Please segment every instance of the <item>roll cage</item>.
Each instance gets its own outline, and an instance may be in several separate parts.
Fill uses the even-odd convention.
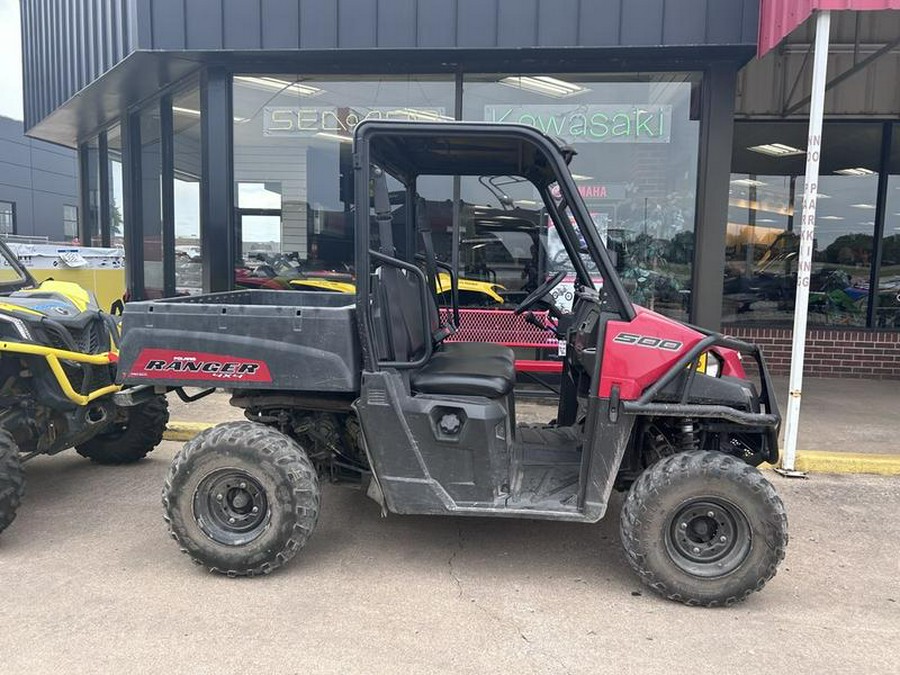
[[[634,319],[635,312],[567,167],[571,154],[544,134],[528,126],[490,123],[450,122],[435,123],[384,121],[365,121],[355,129],[353,145],[355,189],[355,255],[358,273],[356,299],[363,359],[366,370],[376,370],[380,367],[415,367],[418,361],[428,361],[429,352],[413,363],[378,362],[372,325],[369,276],[373,262],[404,270],[420,279],[422,303],[427,303],[429,294],[426,275],[415,263],[416,218],[415,181],[419,175],[468,176],[520,176],[532,182],[538,190],[549,215],[557,227],[581,285],[592,289],[593,281],[582,260],[580,240],[564,211],[570,209],[590,255],[603,277],[603,287],[600,291],[607,310],[627,321]],[[373,190],[373,181],[381,170],[403,183],[407,190],[404,230],[406,259],[399,258],[393,250],[372,248],[372,224],[378,222],[378,197]],[[555,200],[548,189],[555,183],[559,186],[560,198]],[[382,204],[381,217],[386,218]]]

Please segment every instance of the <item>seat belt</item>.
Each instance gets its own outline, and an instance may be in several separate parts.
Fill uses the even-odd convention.
[[[373,192],[375,216],[379,231],[380,251],[383,255],[396,257],[396,252],[393,243],[392,223],[393,219],[390,206],[390,201],[386,178],[384,171],[378,167],[374,167]]]
[[[437,268],[436,258],[431,228],[420,214],[424,211],[424,200],[418,199],[416,208],[419,233],[422,237],[425,253],[426,272],[440,323],[440,304],[438,300],[438,284],[439,278]],[[444,324],[439,326],[433,333],[432,338],[435,345],[439,344],[456,332],[457,328],[450,319]],[[452,290],[452,276],[451,278],[451,292]]]

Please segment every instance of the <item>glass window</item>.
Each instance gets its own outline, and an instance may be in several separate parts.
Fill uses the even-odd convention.
[[[877,303],[875,309],[874,326],[881,328],[900,328],[900,124],[894,124],[892,132],[892,141],[887,180],[887,193],[884,214],[884,229],[881,258],[881,265],[879,270]]]
[[[0,234],[16,234],[16,219],[15,202],[5,201],[0,201]]]
[[[202,280],[203,258],[200,240],[200,184],[202,176],[201,147],[201,117],[199,88],[195,85],[192,89],[175,95],[172,102],[173,122],[175,272],[175,289],[177,294],[193,294],[202,292]]]
[[[603,241],[616,253],[619,273],[633,301],[676,318],[687,319],[690,308],[690,283],[693,258],[699,123],[692,104],[700,76],[684,73],[593,75],[468,76],[465,80],[463,104],[464,119],[524,123],[564,140],[578,152],[569,166]]]
[[[123,167],[122,162],[122,145],[121,130],[118,125],[109,129],[107,133],[109,180],[109,195],[110,203],[105,207],[109,209],[110,217],[110,241],[112,246],[124,246],[124,230],[125,226],[124,215]]]
[[[78,241],[78,211],[76,206],[72,205],[63,205],[63,228],[65,240],[68,242]]]
[[[790,324],[793,319],[804,177],[807,124],[737,122],[735,128],[726,243],[726,262],[723,292],[723,323]],[[811,325],[865,326],[870,278],[881,137],[881,124],[826,123],[823,132],[808,319]]]
[[[102,246],[100,214],[100,153],[98,139],[94,138],[81,148],[84,155],[83,166],[86,174],[81,177],[86,187],[88,213],[82,215],[86,218],[87,239],[83,244],[91,246]]]
[[[139,114],[141,149],[140,161],[141,203],[141,219],[143,230],[143,246],[144,294],[145,298],[158,298],[164,296],[162,213],[162,159],[160,137],[160,125],[159,104],[153,104]]]
[[[233,77],[234,123],[234,161],[237,245],[236,284],[240,287],[292,288],[297,287],[345,288],[327,282],[352,280],[354,255],[351,207],[353,200],[351,138],[357,123],[368,118],[420,120],[453,119],[455,88],[452,77],[347,77],[336,79],[309,78],[297,75],[245,75]]]

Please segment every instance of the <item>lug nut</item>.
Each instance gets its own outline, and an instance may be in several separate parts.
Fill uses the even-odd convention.
[[[252,513],[256,514],[259,510],[258,506],[253,506],[252,509]]]
[[[720,536],[720,542],[725,543],[727,540],[726,536],[722,535],[724,536]]]
[[[686,529],[687,527],[687,523],[683,522],[680,525],[681,529]]]
[[[698,554],[700,553],[700,549],[698,547],[694,547],[693,549],[693,553]]]
[[[229,519],[229,523],[232,524],[233,524],[237,521],[236,520],[234,517],[230,517]]]
[[[714,518],[715,514],[713,511],[709,511],[708,510],[707,515],[709,518]]]
[[[217,494],[216,496],[216,500],[221,501],[223,500],[223,495],[221,494]]]
[[[246,489],[247,485],[245,482],[243,482],[239,484],[240,489]]]

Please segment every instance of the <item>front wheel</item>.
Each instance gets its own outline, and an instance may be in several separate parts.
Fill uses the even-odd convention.
[[[118,422],[89,440],[77,446],[76,451],[81,455],[99,464],[124,464],[136,462],[144,457],[161,442],[169,419],[166,396],[155,395],[137,406],[128,408],[124,422]]]
[[[623,508],[620,525],[621,538],[630,563],[645,584],[668,599],[691,605],[715,606],[732,604],[743,600],[751,593],[760,589],[775,575],[777,567],[784,557],[788,540],[786,515],[783,504],[772,486],[758,470],[733,457],[716,452],[693,451],[667,457],[644,471],[630,489]]]
[[[0,533],[16,518],[16,511],[24,494],[25,478],[19,456],[19,448],[11,435],[4,430],[0,430]]]
[[[163,491],[165,515],[172,536],[192,559],[210,570],[233,576],[253,576],[268,573],[289,561],[306,543],[317,523],[320,497],[316,471],[302,447],[293,439],[272,428],[254,422],[229,422],[207,429],[185,445],[173,461]]]

